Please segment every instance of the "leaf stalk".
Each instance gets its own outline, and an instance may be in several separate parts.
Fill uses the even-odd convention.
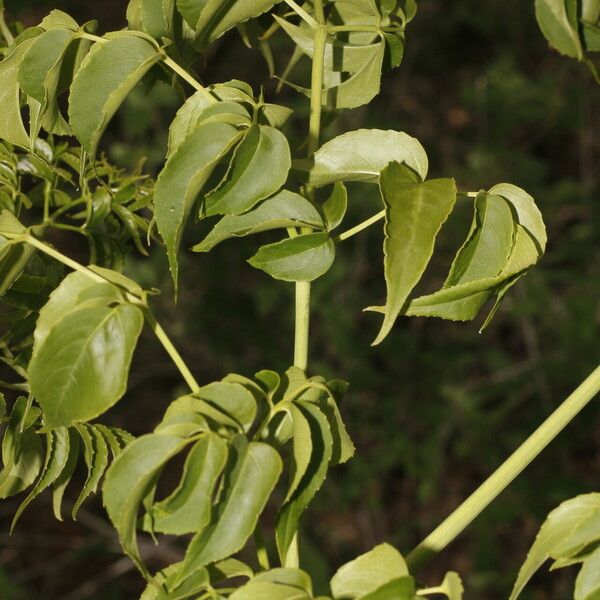
[[[406,560],[411,573],[415,572],[439,552],[443,550],[496,498],[557,436],[574,418],[600,391],[600,366],[598,366],[584,381],[535,431],[490,477],[408,555]]]

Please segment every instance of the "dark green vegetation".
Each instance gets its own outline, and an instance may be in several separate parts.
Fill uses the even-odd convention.
[[[533,21],[533,8],[525,3],[492,3],[484,15],[476,3],[457,2],[451,7],[425,2],[411,24],[403,68],[384,78],[382,97],[369,107],[348,113],[324,131],[326,138],[364,127],[403,129],[421,140],[430,155],[430,177],[455,176],[465,191],[489,187],[497,181],[513,181],[533,193],[544,213],[551,243],[544,261],[519,285],[481,337],[475,325],[401,319],[380,348],[370,349],[376,315],[360,316],[359,310],[384,296],[380,234],[373,228],[343,243],[331,272],[314,286],[310,372],[351,378],[351,390],[341,408],[358,450],[355,460],[335,471],[319,495],[302,533],[307,558],[319,587],[340,564],[386,539],[406,551],[483,480],[597,362],[598,234],[597,165],[597,94],[586,71],[549,52]],[[177,313],[167,292],[158,302],[163,321],[200,381],[211,381],[230,371],[250,374],[266,365],[282,373],[291,361],[291,286],[277,285],[239,260],[256,252],[253,241],[218,246],[209,257],[184,255]],[[505,597],[540,519],[558,502],[578,492],[598,489],[594,463],[594,408],[588,408],[584,417],[488,511],[460,542],[437,561],[422,577],[436,583],[448,568],[460,571],[473,597]],[[114,161],[131,166],[137,156],[150,155],[150,169],[161,164],[167,125],[181,101],[163,86],[147,96],[135,90],[102,143]],[[139,435],[155,427],[168,403],[183,387],[158,346],[148,336],[134,359],[135,378],[126,399],[105,418]],[[48,574],[47,558],[28,550],[27,532],[65,534],[65,529],[43,521],[41,509],[23,518],[12,541],[18,557],[6,561],[6,576],[23,580],[30,564],[38,565],[39,576],[22,584],[23,590],[62,598],[82,584],[80,568],[71,567]],[[64,564],[88,565],[92,597],[133,597],[126,580],[115,580],[100,566],[120,559],[99,548],[95,532],[83,552],[69,540],[58,546]],[[206,81],[254,77],[253,88],[266,77],[257,52],[255,61],[233,34],[217,43],[201,73]],[[424,294],[439,288],[449,260],[468,229],[470,210],[457,211],[441,233],[434,268],[422,283]],[[161,252],[154,252],[151,260],[130,260],[125,271],[145,285],[170,289]],[[357,223],[379,209],[376,195],[364,187],[348,188],[365,202],[350,202],[348,221]],[[305,135],[306,99],[286,92],[281,101],[299,108],[286,130],[300,142]],[[56,232],[52,239],[66,253],[87,262],[87,248]],[[556,587],[549,597],[566,597],[571,589],[565,580],[555,576],[542,588]],[[98,15],[79,6],[73,12],[80,22]],[[173,560],[173,555],[150,557],[151,567]],[[121,27],[122,21],[106,21],[100,30]],[[47,10],[28,18],[35,24]]]

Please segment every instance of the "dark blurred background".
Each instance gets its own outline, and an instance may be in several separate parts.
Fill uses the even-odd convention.
[[[477,323],[460,324],[420,319],[402,319],[382,346],[370,348],[379,320],[361,309],[384,298],[380,232],[375,227],[341,245],[333,270],[315,285],[311,348],[311,373],[351,380],[351,388],[342,410],[359,452],[350,464],[335,469],[304,520],[303,553],[318,582],[325,580],[339,564],[385,540],[407,552],[500,464],[599,362],[600,286],[599,91],[585,68],[551,51],[536,26],[532,0],[421,0],[417,17],[408,28],[405,60],[399,69],[384,76],[382,95],[367,108],[349,111],[326,128],[325,137],[360,127],[394,128],[419,137],[429,154],[432,176],[455,176],[462,190],[478,190],[506,180],[530,190],[544,213],[551,240],[544,260],[510,295],[490,327],[480,336]],[[255,247],[254,241],[225,244],[210,255],[184,255],[183,284],[178,306],[174,306],[163,252],[156,247],[150,258],[129,263],[127,270],[141,282],[165,290],[156,301],[157,312],[202,383],[235,371],[249,375],[262,368],[285,370],[291,361],[293,287],[270,279],[244,263]],[[600,489],[600,412],[596,401],[575,421],[469,530],[422,572],[424,583],[433,584],[450,568],[464,575],[468,599],[505,599],[542,519],[552,507],[570,496]],[[128,560],[122,557],[97,497],[85,506],[78,523],[54,521],[46,495],[26,512],[12,537],[7,534],[15,503],[3,502],[0,538],[0,599],[127,600],[137,597],[142,585]],[[165,86],[135,91],[119,113],[103,143],[109,158],[125,167],[148,155],[147,168],[153,173],[163,161],[167,127],[181,100]],[[146,335],[137,353],[128,395],[105,419],[137,434],[150,430],[182,387],[177,373],[154,339]],[[205,82],[245,79],[274,99],[275,85],[258,53],[246,50],[236,32],[223,37],[197,70]],[[124,27],[125,0],[6,0],[9,16],[32,26],[52,8],[65,9],[80,21],[98,18],[100,31]],[[433,290],[466,232],[471,210],[465,206],[450,223],[438,250],[439,261],[423,284]],[[536,576],[523,599],[570,598],[572,571]],[[301,142],[308,108],[305,98],[285,89],[276,101],[297,109],[287,132]],[[371,189],[351,188],[350,219],[359,222],[378,207]],[[176,542],[159,549],[144,547],[150,563],[157,568],[181,554]],[[276,53],[280,68],[289,49],[282,38]],[[200,237],[191,227],[190,242]]]

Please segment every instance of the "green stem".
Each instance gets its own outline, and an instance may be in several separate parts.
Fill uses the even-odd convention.
[[[309,129],[307,154],[310,159],[319,146],[321,123],[324,59],[327,36],[322,0],[314,0],[314,8],[318,23],[314,36],[314,48],[311,78],[311,95]],[[294,365],[305,371],[307,370],[310,321],[310,304],[311,286],[310,282],[296,282],[295,294],[296,306]],[[291,568],[299,568],[298,532],[296,532],[288,549],[284,566]],[[307,192],[312,196],[312,190],[308,189]]]
[[[408,555],[407,560],[411,573],[417,570],[436,554],[444,549],[517,477],[600,391],[600,365],[584,381],[493,474],[440,525]]]
[[[127,291],[126,296],[137,304],[142,304],[144,315],[147,323],[167,352],[184,379],[193,392],[197,391],[200,387],[181,356],[164,330],[159,324],[148,306],[143,305],[143,299]],[[27,243],[59,261],[74,270],[84,274],[94,281],[106,284],[107,280],[99,274],[77,262],[34,237],[30,235],[25,235],[22,240]]]
[[[316,30],[320,27],[319,22],[308,13],[298,4],[293,0],[284,0],[288,6],[309,25],[312,29]]]
[[[338,235],[333,238],[336,243],[343,241],[355,235],[377,222],[384,218],[386,213],[385,209],[366,220]]]
[[[0,31],[5,40],[7,46],[10,46],[14,40],[14,37],[12,33],[6,23],[4,15],[4,9],[0,9]]]

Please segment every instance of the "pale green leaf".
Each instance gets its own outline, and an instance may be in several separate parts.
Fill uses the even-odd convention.
[[[228,598],[231,600],[309,600],[312,598],[305,591],[296,587],[265,581],[252,581],[237,590]]]
[[[415,586],[413,578],[409,576],[404,576],[390,581],[372,592],[360,597],[361,600],[415,600]]]
[[[403,132],[363,129],[343,134],[324,144],[315,154],[313,159],[294,161],[294,168],[306,174],[307,183],[314,187],[320,187],[338,181],[364,181],[377,183],[380,174],[390,162],[404,163],[419,174],[422,180],[426,178],[428,167],[428,160],[424,150],[419,141]]]
[[[40,27],[48,31],[54,29],[68,29],[75,32],[79,27],[78,23],[69,15],[63,11],[54,9],[47,15],[43,19],[40,24]]]
[[[74,133],[88,153],[95,154],[98,143],[108,123],[126,97],[153,65],[157,63],[162,57],[156,46],[143,38],[133,34],[114,37],[103,43],[96,43],[83,61],[72,82],[69,105],[69,121]]]
[[[576,580],[574,595],[574,600],[596,600],[600,599],[600,548],[598,548],[586,559],[582,567]]]
[[[199,18],[202,10],[208,2],[208,0],[177,0],[176,4],[178,10],[191,28],[195,30]]]
[[[535,0],[535,9],[536,15],[540,28],[549,42],[561,53],[581,60],[583,57],[583,52],[577,29],[577,21],[576,4],[575,0]],[[570,11],[575,13],[572,17],[568,9],[570,3],[575,8]]]
[[[267,444],[256,442],[248,443],[238,435],[234,440],[230,449],[230,462],[227,467],[226,476],[226,484],[211,523],[207,528],[192,539],[186,553],[180,579],[210,563],[228,557],[240,550],[251,535],[282,470],[282,462],[277,452]]]
[[[456,185],[452,179],[435,179],[420,183],[409,175],[406,166],[393,162],[381,172],[380,185],[383,200],[386,207],[384,253],[384,263],[387,292],[384,320],[379,333],[372,345],[378,344],[386,337],[404,306],[410,293],[421,278],[433,253],[436,236],[452,210],[456,199]]]
[[[157,180],[154,195],[155,217],[159,231],[166,245],[172,276],[177,287],[178,269],[177,252],[180,244],[183,228],[190,214],[197,196],[219,162],[240,138],[242,134],[232,126],[224,123],[215,122],[201,125],[192,131],[169,158]]]
[[[125,392],[130,362],[143,322],[142,311],[135,305],[121,304],[113,307],[91,306],[80,308],[68,314],[51,328],[48,334],[33,356],[29,366],[29,374],[31,389],[44,412],[45,425],[51,429],[76,422],[89,420],[104,412],[118,401]]]
[[[257,406],[256,401],[252,393],[243,386],[238,383],[226,382],[214,382],[200,388],[194,395],[210,404],[216,409],[225,413],[233,419],[238,425],[240,429],[247,432],[251,427],[257,414]]]
[[[261,247],[255,255],[248,260],[251,265],[264,271],[274,278],[286,281],[313,281],[328,271],[333,263],[335,255],[335,244],[326,232],[304,234]]]
[[[555,549],[571,532],[592,515],[598,512],[600,505],[600,494],[592,493],[573,498],[565,502],[551,512],[540,529],[535,541],[530,550],[527,557],[520,570],[509,600],[514,600],[519,596],[530,579],[541,566],[553,553]]]
[[[0,62],[0,79],[2,83],[0,90],[0,138],[15,145],[28,148],[30,144],[29,136],[23,124],[20,103],[20,90],[18,80],[19,69],[24,56],[33,43],[34,39],[27,39],[20,44]]]
[[[464,591],[464,588],[460,576],[455,572],[447,572],[440,586],[419,590],[419,596],[427,596],[435,594],[444,595],[450,600],[462,600]]]
[[[350,562],[340,567],[331,580],[331,589],[335,600],[351,600],[362,597],[375,591],[392,581],[408,575],[408,569],[403,557],[395,548],[388,544],[381,544]]]
[[[277,192],[286,181],[291,164],[290,149],[286,138],[281,132],[272,127],[262,125],[251,128],[236,149],[231,166],[224,184],[205,198],[203,211],[206,216],[221,214],[240,214],[249,210],[260,201]]]

